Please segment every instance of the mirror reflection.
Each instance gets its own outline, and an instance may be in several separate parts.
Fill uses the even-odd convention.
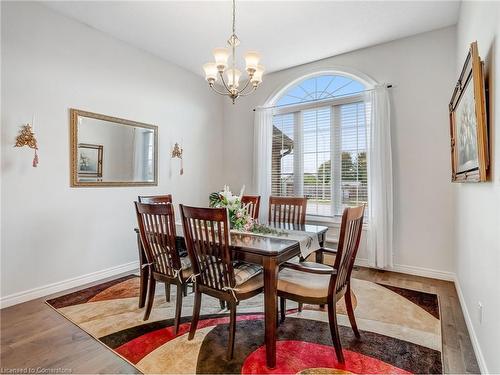
[[[76,110],[72,110],[73,151],[73,186],[109,185],[156,185],[157,135],[157,130],[155,126]]]

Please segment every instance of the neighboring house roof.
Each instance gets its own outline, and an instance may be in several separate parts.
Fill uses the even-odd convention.
[[[294,143],[294,141],[283,132],[277,128],[278,127],[273,126],[273,150],[280,150],[287,149],[287,151],[279,155],[280,157],[281,158],[290,153],[293,151]]]

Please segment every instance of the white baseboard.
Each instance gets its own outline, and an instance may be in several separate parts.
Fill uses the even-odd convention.
[[[472,322],[471,316],[467,307],[463,293],[457,276],[454,281],[460,303],[466,324],[476,357],[480,370],[482,374],[488,374],[489,372],[487,368],[485,360],[477,337]]]
[[[370,263],[368,259],[362,258],[356,258],[355,263],[356,266],[364,267],[384,271],[389,271],[431,278],[449,281],[455,281],[455,274],[452,272],[443,271],[425,268],[413,266],[399,265],[395,265],[391,268],[381,268],[373,267]]]
[[[380,270],[396,272],[425,277],[449,281],[455,281],[455,274],[452,272],[443,271],[425,268],[413,266],[400,265],[396,264],[391,268],[380,269]],[[355,265],[368,268],[379,269],[370,265],[368,259],[356,258]]]
[[[356,258],[355,261],[355,266],[359,266],[368,268],[372,268],[371,267],[369,264],[368,259]]]
[[[139,267],[138,261],[134,261],[125,264],[98,271],[73,278],[50,284],[43,286],[20,292],[5,296],[0,298],[0,308],[4,308],[34,299],[76,287],[103,279],[136,269]]]
[[[432,269],[420,267],[395,264],[392,268],[386,270],[389,271],[397,272],[419,276],[426,277],[443,280],[450,281],[455,281],[455,274],[452,272]]]

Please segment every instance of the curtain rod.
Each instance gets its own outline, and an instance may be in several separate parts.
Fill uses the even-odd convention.
[[[258,109],[268,109],[285,107],[294,106],[300,104],[305,104],[309,103],[318,102],[318,103],[332,99],[360,94],[365,92],[369,92],[375,90],[373,89],[368,89],[360,91],[346,94],[345,94],[334,96],[324,99],[315,99],[306,101],[298,102],[300,103],[287,104],[277,105],[265,107],[257,107],[252,110],[255,111]],[[387,84],[386,87],[387,89],[393,88],[393,84]]]

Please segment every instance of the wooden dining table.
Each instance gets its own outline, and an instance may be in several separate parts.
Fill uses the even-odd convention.
[[[264,315],[265,329],[266,363],[268,368],[276,368],[276,343],[277,301],[277,284],[280,265],[294,257],[300,255],[300,246],[298,241],[285,238],[257,235],[251,233],[231,232],[230,245],[234,259],[261,265],[263,269],[264,279]],[[283,229],[316,233],[318,237],[319,245],[323,248],[328,228],[324,226],[310,225],[277,224],[272,226],[278,229]],[[141,272],[141,292],[140,302],[145,299],[147,288],[147,280],[148,276],[146,272]],[[138,234],[138,243],[139,257],[142,271],[142,265],[148,263]],[[182,226],[178,224],[177,229],[178,239],[177,243],[179,247],[185,249]],[[321,262],[321,252],[316,252],[316,261]],[[135,231],[139,233],[136,227]]]

